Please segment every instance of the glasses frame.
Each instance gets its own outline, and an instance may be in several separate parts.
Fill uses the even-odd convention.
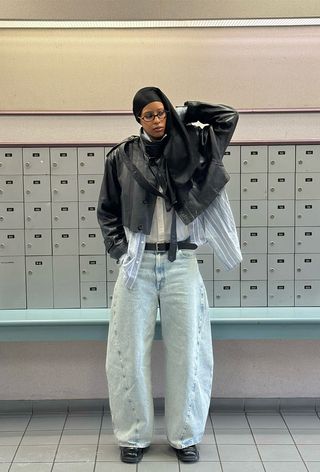
[[[151,119],[146,119],[145,116],[139,116],[139,119],[141,119],[148,123],[153,122],[156,117],[161,121],[165,119],[166,118],[168,113],[170,113],[166,110],[162,110],[155,113],[153,113]],[[160,118],[159,114],[163,113],[165,114],[161,117]]]

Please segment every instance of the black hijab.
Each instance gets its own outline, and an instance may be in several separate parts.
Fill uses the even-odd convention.
[[[166,162],[167,170],[174,186],[182,186],[190,182],[191,177],[196,169],[198,162],[196,155],[191,146],[188,134],[184,125],[173,106],[167,97],[159,88],[153,87],[144,87],[137,92],[133,99],[133,112],[136,119],[140,124],[140,114],[143,108],[148,104],[155,101],[162,102],[167,113],[166,132],[168,136],[163,154]]]

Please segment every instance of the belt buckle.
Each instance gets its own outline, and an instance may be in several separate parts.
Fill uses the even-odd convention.
[[[156,242],[155,244],[156,250],[155,248],[156,252],[162,252],[164,251],[160,249],[160,246],[164,243],[160,243]]]

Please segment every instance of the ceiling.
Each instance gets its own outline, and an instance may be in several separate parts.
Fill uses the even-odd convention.
[[[0,0],[0,20],[120,20],[181,20],[204,19],[263,18],[295,18],[320,17],[320,0],[314,0],[176,0],[50,0]]]

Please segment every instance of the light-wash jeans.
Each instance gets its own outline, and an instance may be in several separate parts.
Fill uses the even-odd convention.
[[[178,250],[176,261],[168,262],[167,253],[158,253],[145,251],[135,285],[131,290],[124,286],[121,267],[114,291],[109,330],[107,356],[107,373],[110,405],[115,435],[120,446],[147,447],[152,439],[154,413],[151,380],[151,351],[155,328],[158,302],[160,306],[162,334],[165,349],[166,384],[165,389],[165,412],[167,439],[173,447],[180,449],[200,442],[204,432],[210,402],[213,367],[213,360],[211,332],[206,291],[193,250]]]

